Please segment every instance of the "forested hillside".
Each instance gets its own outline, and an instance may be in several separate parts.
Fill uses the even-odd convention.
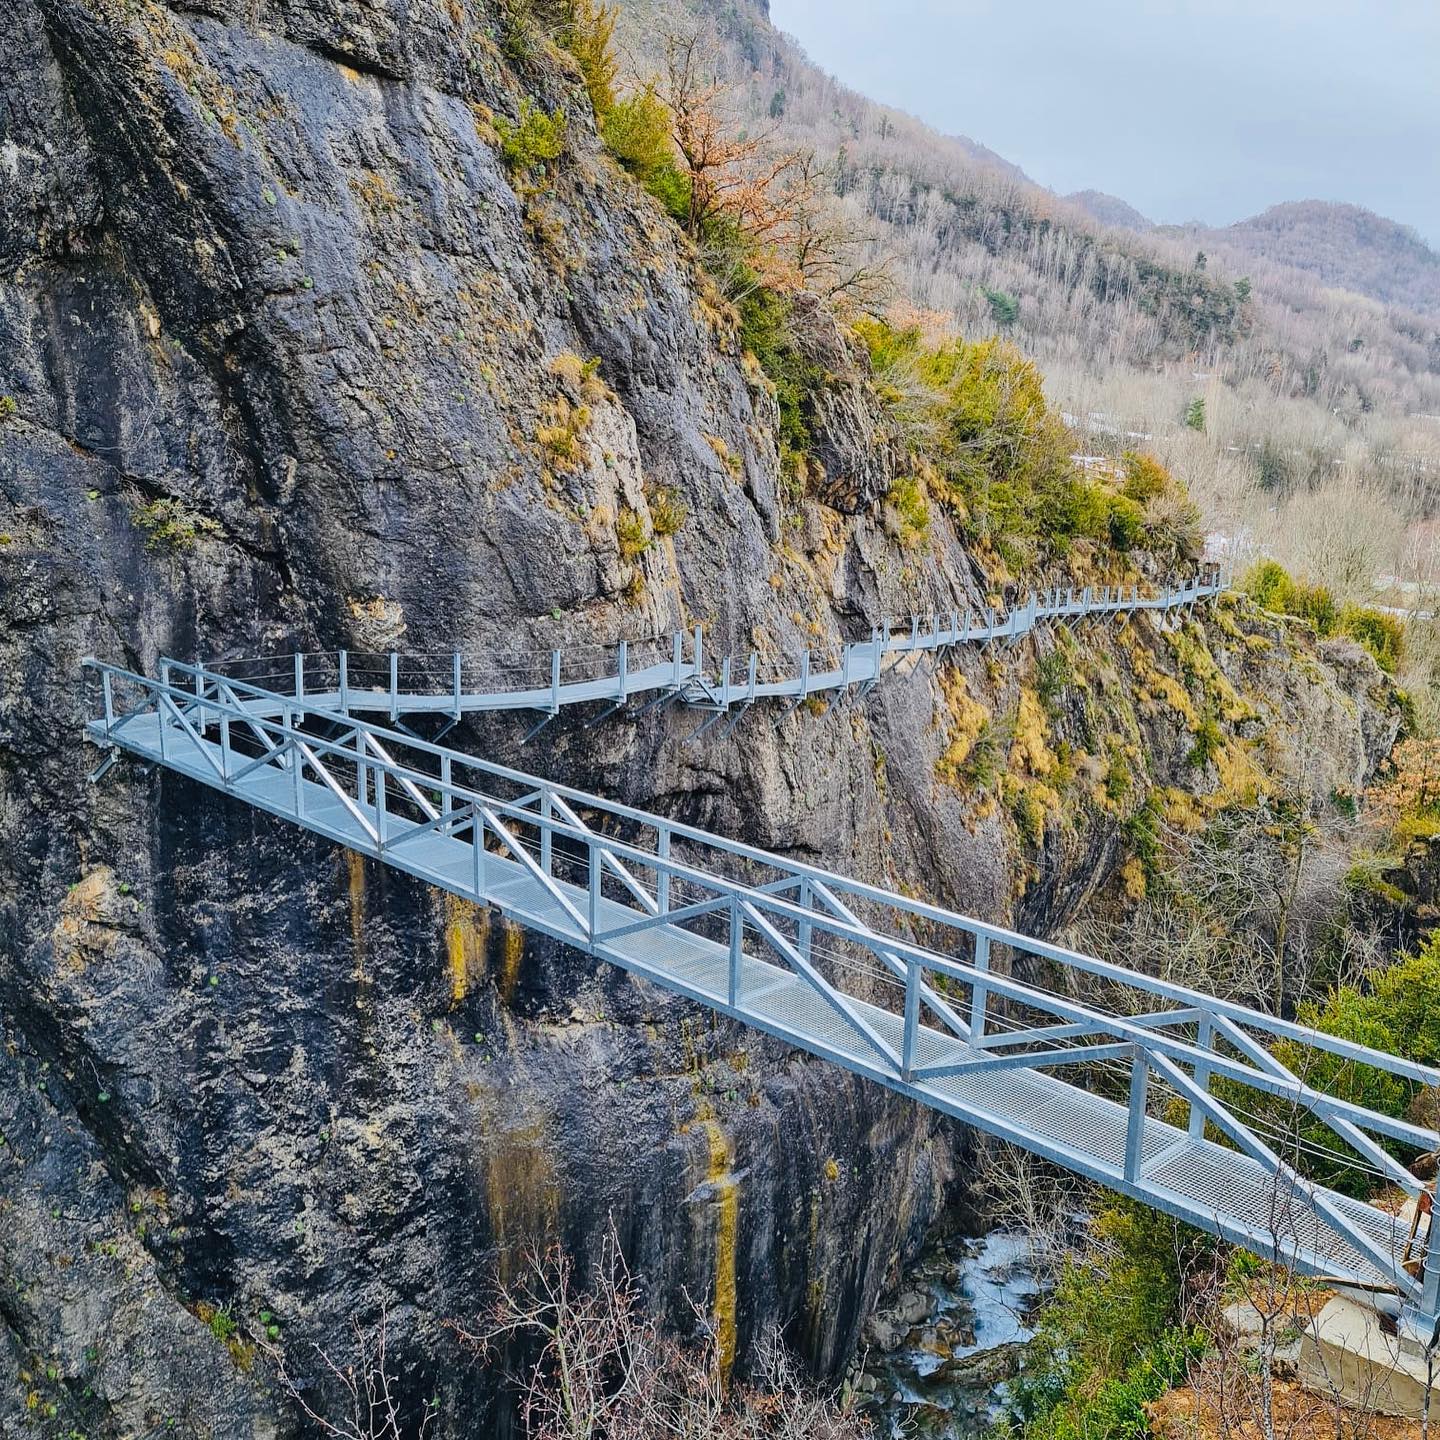
[[[1225,227],[1186,226],[1182,233],[1212,247],[1222,247],[1234,264],[1245,264],[1248,257],[1258,257],[1314,275],[1325,286],[1345,289],[1386,303],[1433,315],[1440,313],[1440,257],[1413,230],[1356,205],[1310,200],[1276,204],[1258,215]]]
[[[911,117],[866,99],[825,74],[770,23],[764,0],[622,0],[618,21],[628,85],[662,72],[669,39],[699,34],[736,120],[774,149],[811,155],[873,257],[886,257],[897,303],[930,334],[1005,335],[1040,362],[1049,396],[1075,422],[1077,450],[1113,456],[1140,437],[1183,475],[1213,529],[1367,594],[1376,576],[1395,575],[1429,584],[1436,566],[1427,538],[1409,526],[1433,514],[1440,492],[1440,346],[1440,316],[1332,288],[1344,278],[1359,286],[1373,263],[1359,260],[1343,276],[1312,274],[1282,245],[1220,244],[1169,231],[1134,232],[1143,219],[1113,197],[1081,194],[1062,201],[973,141],[941,135]],[[1359,550],[1336,560],[1336,527]],[[1396,280],[1393,295],[1422,296],[1416,284]]]

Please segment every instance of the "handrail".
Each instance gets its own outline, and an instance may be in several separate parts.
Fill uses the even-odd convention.
[[[1000,927],[692,827],[570,787],[455,752],[337,713],[318,710],[309,713],[356,731],[383,733],[393,746],[449,758],[451,766],[487,773],[533,789],[533,799],[547,791],[587,808],[610,813],[682,839],[823,884],[827,887],[996,943],[1145,992],[1183,1002],[1174,1023],[1184,1023],[1184,1011],[1196,1007],[1314,1048],[1325,1050],[1421,1084],[1440,1085],[1440,1070],[1334,1037],[1276,1017]],[[618,860],[627,860],[741,899],[761,898],[766,906],[838,937],[887,948],[967,984],[980,980],[993,991],[1072,1021],[1104,1026],[1109,1034],[1146,1037],[1147,1028],[988,970],[982,975],[974,967],[891,933],[798,905],[746,884],[593,830],[389,759],[365,755],[363,764],[467,804],[476,804],[588,846],[600,844]],[[1371,1112],[1231,1061],[1218,1053],[1172,1042],[1185,1060],[1202,1060],[1215,1073],[1283,1097],[1309,1093],[1328,1107],[1369,1117]],[[244,709],[89,659],[86,665],[182,702],[243,719]],[[261,719],[264,729],[320,753],[356,760],[356,751],[278,722]],[[1430,1132],[1381,1116],[1391,1136],[1421,1145]],[[204,676],[205,671],[168,661],[172,668]]]
[[[857,880],[801,861],[780,858],[761,849],[563,784],[540,780],[525,772],[470,756],[460,756],[464,767],[523,785],[542,786],[572,801],[740,858],[779,867],[913,917],[987,939],[1085,973],[1187,1006],[1198,1004],[1252,1028],[1382,1070],[1418,1084],[1440,1087],[1440,1068],[1407,1060],[1178,984],[1136,972],[1089,955]],[[342,712],[306,707],[313,713],[347,726],[388,737],[412,750],[435,756],[456,755],[437,744],[401,734]],[[193,677],[212,674],[204,668],[169,659],[167,666]],[[134,681],[145,677],[89,659],[85,664]],[[270,692],[230,680],[263,700],[277,698]],[[193,702],[194,692],[181,689],[175,694]],[[440,788],[437,781],[426,778],[431,788]]]
[[[725,653],[712,673],[705,672],[703,628],[640,640],[479,656],[470,662],[459,652],[313,652],[217,661],[208,668],[231,679],[234,668],[265,663],[279,668],[263,677],[274,694],[287,693],[268,682],[292,676],[292,697],[332,703],[349,712],[358,709],[380,710],[393,719],[421,708],[459,718],[463,713],[502,709],[532,709],[542,715],[538,731],[566,705],[602,701],[615,710],[637,695],[658,691],[654,704],[669,700],[722,714],[733,709],[743,713],[761,698],[800,701],[812,695],[851,690],[864,695],[881,677],[886,657],[938,651],[964,644],[1013,643],[1042,623],[1181,609],[1221,594],[1230,585],[1227,576],[1163,585],[1153,594],[1142,594],[1140,584],[1075,589],[1056,586],[1000,613],[989,607],[978,622],[974,612],[955,609],[927,617],[912,614],[908,628],[887,622],[863,639],[839,643],[818,655],[808,647],[787,658],[794,667],[761,682],[758,678],[759,653],[751,650],[743,681],[731,681],[736,656]],[[531,665],[528,682],[466,686],[463,673],[468,662],[488,676]],[[333,666],[335,681],[330,688],[307,685],[306,662]],[[401,683],[401,668],[412,670],[436,667],[421,690]],[[654,648],[653,662],[637,667],[634,651],[645,644]],[[614,650],[615,662],[611,667],[593,660]],[[356,682],[356,669],[364,669],[373,683]],[[580,666],[578,675],[564,680],[567,664]],[[687,637],[691,643],[692,659],[683,658]]]

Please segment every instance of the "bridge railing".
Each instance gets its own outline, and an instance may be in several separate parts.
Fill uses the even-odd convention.
[[[880,1074],[915,1085],[965,1073],[1084,1065],[1118,1083],[1129,1109],[1130,1142],[1116,1175],[1133,1182],[1140,1178],[1144,1121],[1151,1088],[1167,1090],[1190,1109],[1190,1134],[1218,1133],[1281,1174],[1277,1149],[1296,1135],[1274,1132],[1210,1085],[1214,1079],[1240,1085],[1324,1126],[1359,1164],[1412,1191],[1421,1188],[1383,1143],[1433,1149],[1433,1132],[1322,1092],[1273,1056],[1267,1042],[1277,1040],[1391,1073],[1416,1086],[1440,1084],[1440,1072],[1299,1025],[571,788],[561,786],[336,712],[318,711],[237,679],[169,660],[159,681],[98,665],[105,702],[96,737],[123,741],[123,728],[141,713],[159,717],[161,745],[196,739],[214,753],[212,782],[233,790],[262,767],[287,775],[297,818],[303,819],[307,779],[340,798],[360,830],[360,847],[401,863],[418,835],[444,835],[470,844],[475,898],[486,900],[489,855],[513,859],[555,896],[558,935],[603,955],[646,929],[723,944],[732,958],[724,1004],[758,1023],[750,963],[758,954],[801,979]],[[1063,971],[1135,997],[1116,1010],[1065,996],[1085,989]],[[1038,960],[1063,972],[1053,988],[1020,977]],[[1346,1231],[1347,1236],[1378,1266],[1378,1249]]]
[[[1072,623],[1091,617],[1147,610],[1168,612],[1220,593],[1229,581],[1219,576],[1160,586],[1057,587],[1005,605],[911,615],[849,642],[825,638],[792,646],[736,644],[734,636],[707,635],[703,627],[612,643],[482,653],[329,651],[225,660],[210,666],[214,671],[271,691],[397,717],[418,707],[442,711],[447,696],[456,716],[468,709],[531,708],[554,714],[582,687],[585,698],[621,703],[640,693],[672,694],[703,707],[722,695],[728,705],[744,705],[757,689],[799,701],[812,694],[867,685],[911,655],[969,643],[1001,643],[1021,637],[1045,620]]]

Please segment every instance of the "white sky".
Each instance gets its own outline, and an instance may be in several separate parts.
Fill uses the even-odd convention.
[[[1440,249],[1440,0],[1018,0],[771,0],[772,20],[798,39],[814,60],[856,90],[988,146],[1061,194],[1090,187],[1120,196],[1157,222],[1230,223],[1280,201],[1313,198],[1354,202],[1412,226]]]

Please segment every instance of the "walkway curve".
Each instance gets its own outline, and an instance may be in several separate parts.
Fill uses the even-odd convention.
[[[888,666],[906,657],[971,644],[1014,643],[1041,625],[1152,613],[1164,619],[1217,596],[1230,586],[1227,578],[1214,575],[1142,594],[1141,587],[1056,588],[1002,614],[995,609],[911,618],[908,627],[876,629],[869,638],[822,652],[805,650],[777,668],[752,650],[739,666],[729,654],[708,669],[702,628],[660,639],[467,659],[461,652],[421,655],[399,653],[362,655],[344,650],[216,663],[212,670],[302,704],[352,714],[383,714],[392,719],[426,712],[458,719],[469,712],[534,711],[543,717],[531,735],[568,706],[602,703],[614,712],[636,698],[650,706],[674,701],[712,714],[697,734],[731,714],[731,725],[759,700],[781,700],[792,708],[811,698],[853,691],[863,696],[879,682]]]

